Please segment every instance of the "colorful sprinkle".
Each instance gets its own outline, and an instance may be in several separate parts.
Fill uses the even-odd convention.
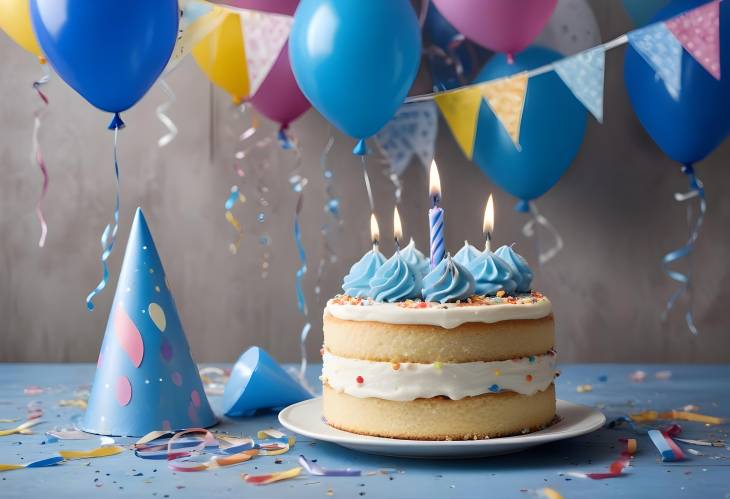
[[[489,389],[491,392],[499,392],[500,390],[500,386],[496,384],[494,384],[490,386]]]
[[[364,378],[361,376],[357,376],[356,381],[359,384],[363,384],[364,382]]]
[[[501,376],[502,374],[501,370],[497,369],[494,371],[494,375],[497,377]]]
[[[526,381],[528,382],[532,382],[533,380],[533,376],[529,374],[527,374],[526,377]]]
[[[396,362],[395,362],[391,364],[392,369],[396,371],[398,371],[399,370],[401,366],[400,363]]]
[[[433,363],[434,368],[441,370],[439,369],[442,369],[442,363],[438,361],[437,361]]]

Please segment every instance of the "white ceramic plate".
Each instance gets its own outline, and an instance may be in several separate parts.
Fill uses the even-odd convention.
[[[460,441],[423,441],[382,438],[355,434],[330,427],[322,420],[322,398],[315,398],[291,405],[280,412],[279,421],[285,428],[309,438],[337,444],[350,449],[368,453],[400,457],[429,458],[450,458],[483,457],[518,452],[542,444],[587,434],[601,427],[605,422],[605,417],[601,412],[589,407],[561,400],[557,400],[557,415],[561,418],[558,422],[543,430],[524,435],[482,440]]]

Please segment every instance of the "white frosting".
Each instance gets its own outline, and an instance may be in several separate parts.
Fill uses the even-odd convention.
[[[547,317],[551,312],[551,303],[547,298],[543,297],[534,302],[512,304],[508,303],[496,303],[481,305],[467,305],[452,303],[442,304],[430,304],[425,308],[413,308],[401,306],[397,303],[382,303],[366,300],[359,304],[344,304],[329,300],[324,313],[329,314],[339,319],[354,321],[370,321],[394,324],[425,325],[432,325],[450,329],[457,327],[465,323],[475,322],[480,323],[494,323],[507,320],[536,319]]]
[[[502,391],[511,391],[526,395],[532,395],[549,387],[554,378],[556,361],[554,353],[505,361],[431,364],[415,363],[402,363],[396,364],[340,357],[325,351],[323,357],[322,381],[334,389],[359,398],[371,397],[395,401],[408,401],[420,398],[444,396],[457,400],[467,397]],[[358,383],[358,377],[362,377],[362,383]]]

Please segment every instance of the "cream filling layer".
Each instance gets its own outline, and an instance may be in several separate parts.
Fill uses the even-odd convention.
[[[474,322],[479,323],[494,323],[507,320],[536,319],[547,317],[552,312],[551,303],[548,299],[544,297],[533,303],[519,303],[515,304],[499,303],[484,305],[467,305],[452,303],[442,304],[430,304],[425,308],[412,308],[401,306],[396,303],[380,303],[372,301],[366,301],[359,305],[334,303],[332,299],[328,302],[324,313],[342,320],[359,321],[369,321],[396,324],[423,325],[433,325],[448,329],[454,328],[466,323]]]
[[[438,396],[445,396],[453,400],[490,393],[510,391],[526,395],[532,395],[549,387],[555,376],[556,359],[554,353],[503,361],[454,363],[401,363],[397,364],[340,357],[324,351],[321,381],[334,389],[359,398],[371,397],[395,401],[410,401],[419,398],[430,398]]]

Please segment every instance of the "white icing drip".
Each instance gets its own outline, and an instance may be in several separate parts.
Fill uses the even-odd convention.
[[[359,321],[369,321],[394,324],[425,325],[433,325],[451,329],[470,322],[483,323],[494,323],[507,320],[536,319],[547,317],[552,311],[550,301],[544,297],[534,303],[498,304],[460,306],[454,303],[441,304],[431,304],[426,308],[411,308],[400,306],[396,303],[381,303],[370,301],[366,301],[359,305],[349,304],[339,304],[329,300],[324,312],[342,320]]]
[[[511,391],[530,396],[548,388],[554,379],[556,360],[554,353],[505,361],[432,364],[412,363],[400,363],[397,371],[392,363],[340,357],[325,351],[323,359],[322,381],[334,389],[359,398],[371,397],[395,401],[409,401],[419,398],[430,398],[438,396],[446,396],[453,400],[494,392],[494,384],[497,391]],[[362,383],[358,383],[358,377],[362,377]]]

